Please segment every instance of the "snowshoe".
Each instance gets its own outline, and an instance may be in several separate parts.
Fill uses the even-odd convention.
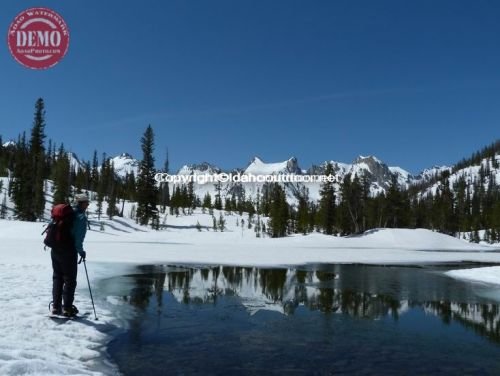
[[[79,311],[73,304],[71,307],[72,308],[64,308],[62,315],[69,318],[74,317],[76,317]]]
[[[49,305],[49,310],[52,315],[62,315],[62,309],[63,308],[54,306],[53,302],[50,302]]]

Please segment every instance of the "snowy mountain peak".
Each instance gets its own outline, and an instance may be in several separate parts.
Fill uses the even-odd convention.
[[[287,162],[287,169],[292,173],[300,174],[303,171],[299,168],[298,164],[298,161],[296,157],[291,157]]]
[[[422,193],[423,197],[429,193],[436,194],[438,188],[443,184],[448,184],[450,189],[454,189],[455,184],[460,181],[464,181],[467,185],[467,188],[471,195],[472,195],[477,187],[474,185],[483,178],[486,187],[491,178],[496,184],[500,184],[500,169],[497,164],[492,162],[492,157],[487,157],[473,162],[458,169],[457,166],[452,167],[444,166],[435,166],[432,168],[424,170],[419,176],[422,182],[429,182],[433,183]],[[494,157],[498,164],[500,161],[500,157],[497,153]],[[489,171],[486,175],[485,171]],[[485,176],[481,179],[481,175]]]
[[[383,162],[374,156],[364,156],[360,155],[354,160],[353,164],[361,163],[365,162],[381,164],[385,164]]]
[[[260,157],[256,156],[254,156],[250,162],[249,165],[254,164],[264,164],[264,162]]]
[[[177,175],[203,174],[207,174],[211,175],[221,173],[222,171],[220,168],[207,162],[203,162],[199,164],[193,164],[185,165],[178,170]]]
[[[16,144],[16,142],[12,140],[8,140],[8,141],[2,144],[2,147],[6,148],[10,146],[15,146]]]
[[[355,175],[358,177],[364,176],[368,181],[370,185],[370,190],[373,195],[384,191],[388,188],[393,176],[396,176],[399,185],[403,187],[409,185],[413,180],[413,176],[407,171],[399,167],[389,167],[379,159],[374,156],[360,156],[354,160],[352,164],[348,164],[335,161],[326,161],[320,165],[313,165],[306,173],[315,175],[324,174],[328,163],[332,164],[334,174],[342,181],[347,174],[350,174],[352,179]]]
[[[118,156],[111,158],[111,161],[114,167],[115,174],[122,178],[124,178],[127,174],[134,173],[135,176],[137,176],[139,170],[140,162],[132,157],[129,153],[123,153]]]
[[[401,168],[396,166],[391,166],[393,167],[389,167],[389,169],[393,175],[395,175],[397,179],[398,183],[398,185],[402,187],[406,187],[414,182],[415,178],[412,174],[405,170]]]
[[[114,158],[127,159],[133,159],[132,155],[131,155],[128,153],[125,152],[116,157]]]
[[[423,170],[418,176],[417,179],[422,180],[428,180],[440,174],[445,171],[447,171],[451,172],[452,168],[453,167],[445,166],[433,166],[432,168],[428,168]]]
[[[260,175],[285,174],[301,174],[302,172],[298,165],[297,157],[292,157],[287,160],[282,162],[272,163],[266,163],[258,157],[254,157],[250,164],[247,167],[243,173],[249,174]]]
[[[77,171],[80,169],[84,169],[84,167],[82,163],[77,156],[77,155],[72,152],[67,152],[66,155],[69,161],[71,170],[76,171]]]

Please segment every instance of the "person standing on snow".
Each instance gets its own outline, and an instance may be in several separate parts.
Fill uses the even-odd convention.
[[[72,249],[52,249],[51,254],[53,273],[53,291],[52,314],[70,317],[76,316],[78,309],[73,305],[75,289],[77,284],[78,256],[79,254],[85,261],[86,253],[83,249],[83,242],[86,234],[88,221],[85,213],[89,204],[89,199],[87,195],[83,194],[78,194],[74,196],[73,217],[73,221],[71,229],[71,233],[73,240],[73,244]]]

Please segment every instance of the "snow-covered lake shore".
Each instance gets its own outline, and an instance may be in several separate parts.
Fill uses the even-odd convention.
[[[412,264],[470,262],[500,263],[500,253],[497,248],[472,244],[444,235],[421,229],[414,230],[394,229],[373,230],[361,236],[345,238],[326,236],[321,234],[299,235],[280,239],[256,238],[253,230],[237,226],[231,227],[224,233],[209,231],[205,228],[200,232],[193,225],[198,219],[202,226],[210,226],[211,216],[200,215],[172,218],[171,228],[157,232],[138,226],[132,221],[121,218],[105,222],[103,232],[96,229],[88,232],[85,245],[89,275],[92,284],[99,279],[123,274],[130,267],[141,264],[219,264],[249,266],[281,266],[314,263]],[[110,341],[112,329],[124,324],[117,319],[112,309],[96,305],[99,321],[94,321],[90,315],[82,322],[57,323],[47,319],[47,306],[51,299],[51,278],[50,251],[43,252],[41,232],[44,224],[0,220],[0,301],[6,313],[0,317],[0,375],[34,374],[43,375],[79,374],[83,375],[116,374],[118,370],[104,357],[106,343]],[[500,284],[500,266],[447,272],[450,277]],[[84,269],[80,265],[76,301],[81,312],[92,312]]]

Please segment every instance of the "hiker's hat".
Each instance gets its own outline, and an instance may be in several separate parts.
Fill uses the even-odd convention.
[[[89,198],[86,194],[82,193],[83,194],[76,194],[74,197],[74,202],[77,203],[89,202]]]

